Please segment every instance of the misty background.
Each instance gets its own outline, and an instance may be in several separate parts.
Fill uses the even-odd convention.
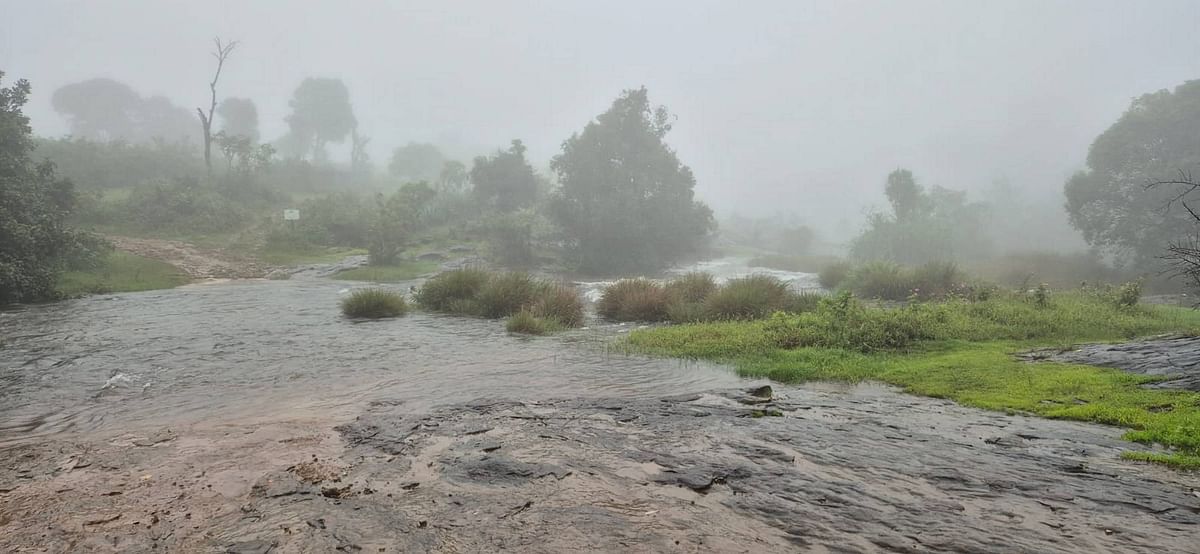
[[[922,184],[969,190],[978,198],[1000,181],[1034,201],[1049,204],[1062,218],[1062,183],[1083,165],[1088,145],[1142,93],[1174,86],[1200,74],[1200,2],[1123,2],[757,2],[745,7],[726,2],[610,2],[602,5],[544,2],[351,3],[283,1],[181,3],[152,1],[89,2],[6,1],[0,27],[0,64],[12,78],[28,78],[36,90],[28,109],[37,135],[65,136],[69,123],[50,106],[51,92],[64,85],[100,76],[122,81],[144,96],[161,95],[190,110],[207,104],[213,36],[241,41],[221,80],[221,96],[251,97],[257,105],[265,141],[285,134],[289,98],[299,82],[309,76],[341,78],[348,87],[361,132],[373,138],[368,149],[378,168],[394,148],[412,141],[435,143],[450,157],[466,160],[522,138],[533,166],[543,169],[565,139],[605,108],[620,90],[644,85],[679,118],[668,140],[697,175],[697,194],[721,216],[790,214],[826,235],[850,236],[860,228],[866,209],[885,205],[883,181],[891,169],[909,167]],[[330,146],[333,161],[349,158],[349,143]]]

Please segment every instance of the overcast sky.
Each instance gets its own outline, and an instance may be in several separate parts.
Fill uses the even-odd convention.
[[[1002,175],[1018,187],[1058,195],[1064,178],[1081,166],[1090,141],[1120,115],[1132,97],[1200,77],[1200,1],[807,2],[611,1],[346,2],[285,0],[121,1],[0,0],[0,70],[32,82],[36,94],[28,111],[41,135],[64,135],[67,123],[50,108],[49,96],[58,86],[98,76],[122,80],[144,95],[163,94],[189,109],[206,102],[213,36],[241,41],[219,85],[222,95],[251,97],[258,105],[265,137],[282,134],[289,95],[308,76],[339,77],[348,84],[362,132],[372,137],[373,159],[383,162],[391,148],[409,141],[431,141],[463,157],[503,146],[513,137],[526,140],[536,165],[544,167],[564,139],[606,108],[622,89],[646,85],[654,102],[667,105],[679,120],[669,139],[697,175],[699,194],[722,214],[794,212],[825,228],[861,214],[864,205],[881,204],[885,173],[898,166],[911,168],[922,182],[956,188],[981,188]]]

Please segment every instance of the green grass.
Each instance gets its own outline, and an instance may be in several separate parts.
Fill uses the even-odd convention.
[[[367,250],[359,248],[308,246],[304,247],[292,246],[286,247],[263,248],[254,253],[256,257],[264,262],[272,265],[287,266],[327,263],[336,263],[349,256],[356,255],[367,255]],[[355,280],[371,280],[369,279],[351,279]]]
[[[1138,306],[1126,309],[1083,292],[1056,294],[1050,307],[1042,308],[1015,294],[978,302],[958,301],[896,309],[858,307],[866,313],[849,316],[849,325],[840,327],[831,321],[846,314],[836,310],[834,298],[800,321],[783,322],[803,325],[798,332],[813,345],[785,349],[780,343],[795,338],[776,329],[782,316],[763,321],[709,323],[636,330],[627,338],[629,348],[653,354],[720,361],[733,364],[741,375],[768,378],[783,382],[873,380],[895,385],[910,393],[953,400],[965,405],[992,410],[1024,412],[1045,417],[1095,422],[1128,428],[1125,438],[1144,443],[1157,443],[1172,449],[1171,453],[1128,453],[1127,458],[1157,462],[1183,468],[1200,468],[1200,393],[1147,389],[1139,386],[1153,379],[1116,370],[1064,363],[1028,363],[1013,354],[1034,348],[1097,341],[1111,341],[1171,332],[1196,333],[1200,328],[1200,312],[1166,306]],[[903,349],[876,345],[866,348],[845,341],[861,334],[870,340],[895,320],[902,333],[912,325],[919,329]]]
[[[436,262],[406,261],[396,265],[384,266],[366,266],[342,271],[333,275],[333,279],[376,282],[381,283],[392,283],[411,280],[426,274],[436,271],[439,266]]]
[[[373,319],[403,316],[408,312],[408,306],[402,294],[392,291],[374,288],[357,289],[341,301],[341,308],[344,315],[351,318],[366,318]]]
[[[62,274],[57,287],[60,294],[66,297],[74,297],[89,294],[142,291],[172,288],[190,282],[189,277],[176,267],[163,262],[120,251],[114,251],[108,255],[99,267],[84,271],[69,271]]]

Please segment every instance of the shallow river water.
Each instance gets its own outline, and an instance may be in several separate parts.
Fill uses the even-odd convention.
[[[406,400],[415,409],[485,397],[556,398],[570,396],[649,396],[735,386],[740,382],[728,369],[702,363],[628,356],[605,348],[609,338],[632,327],[601,324],[553,337],[533,339],[506,334],[502,322],[415,312],[394,320],[355,322],[341,317],[337,303],[350,287],[343,281],[301,280],[293,281],[236,281],[192,285],[171,290],[99,296],[0,313],[0,391],[0,442],[67,431],[89,431],[147,422],[164,423],[185,420],[236,417],[247,412],[348,409],[382,398]],[[392,286],[406,291],[408,283]]]

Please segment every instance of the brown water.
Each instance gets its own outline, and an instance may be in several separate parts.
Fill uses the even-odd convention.
[[[525,338],[506,334],[502,322],[415,312],[401,319],[355,323],[342,317],[337,304],[350,285],[326,280],[240,281],[193,285],[171,290],[96,296],[0,313],[0,442],[73,431],[117,430],[138,425],[270,415],[274,411],[320,410],[352,412],[374,399],[401,399],[416,410],[488,396],[535,398],[614,396],[641,397],[735,386],[742,382],[727,369],[708,364],[629,356],[606,350],[607,341],[630,326],[599,325],[548,338]],[[407,291],[408,283],[393,286]]]

